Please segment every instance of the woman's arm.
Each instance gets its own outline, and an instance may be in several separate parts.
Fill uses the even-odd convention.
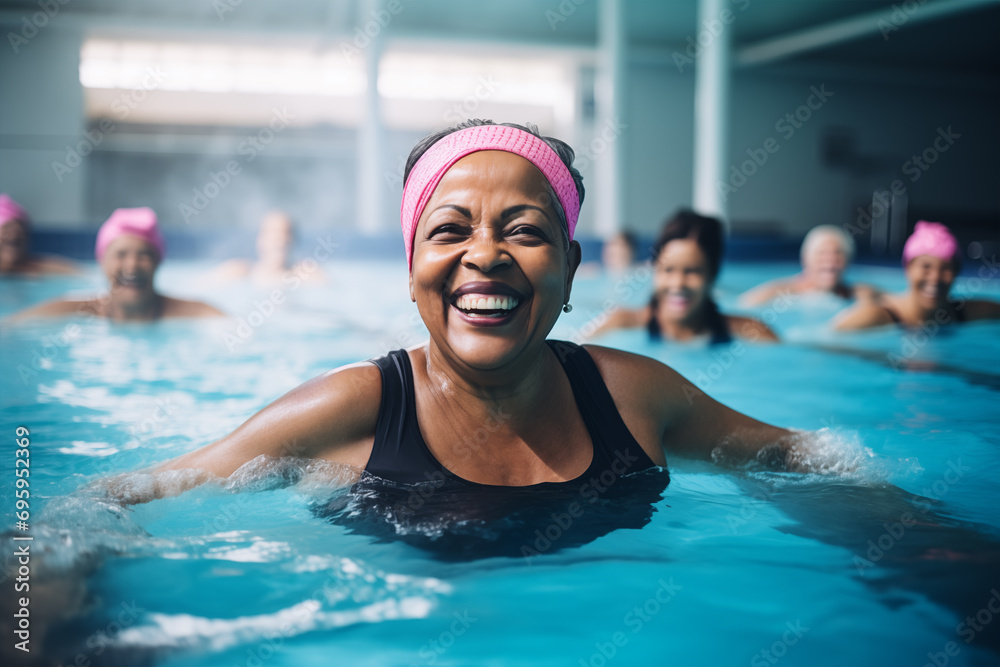
[[[833,324],[833,328],[838,331],[851,331],[892,324],[892,319],[881,305],[873,301],[864,301],[858,303],[837,317]]]
[[[664,452],[730,464],[753,461],[767,465],[797,471],[810,469],[803,455],[808,434],[798,433],[761,422],[729,408],[713,399],[691,382],[666,365],[646,357],[598,346],[587,346],[612,394],[616,405],[629,429],[654,461],[664,461]]]
[[[776,279],[763,284],[749,290],[740,296],[738,302],[741,307],[750,308],[765,304],[777,297],[782,290],[790,288],[792,280],[787,279]]]
[[[748,340],[752,342],[780,342],[780,339],[772,329],[762,322],[753,318],[738,316],[727,316],[727,322],[730,330],[740,337]]]
[[[145,484],[134,484],[134,476],[141,473],[130,473],[102,482],[101,486],[114,498],[124,503],[139,503],[182,492],[214,478],[226,478],[246,463],[260,456],[322,459],[363,469],[370,454],[381,401],[381,376],[377,367],[368,363],[360,363],[328,372],[299,386],[261,410],[230,434],[208,445],[160,464],[145,473],[152,476]],[[196,471],[183,474],[169,474],[173,471]]]
[[[5,322],[11,323],[43,318],[58,317],[94,312],[94,300],[85,300],[79,301],[60,299],[56,299],[20,311],[5,318]]]
[[[645,326],[650,316],[651,316],[649,306],[637,309],[620,308],[607,315],[606,319],[596,328],[590,336],[590,339],[611,331],[628,328],[636,328]]]

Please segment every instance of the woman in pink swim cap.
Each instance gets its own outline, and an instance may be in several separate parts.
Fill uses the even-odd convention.
[[[935,222],[919,221],[904,246],[902,260],[909,287],[905,293],[883,296],[873,301],[859,304],[842,315],[834,324],[837,330],[856,330],[893,324],[916,328],[932,321],[943,324],[982,319],[1000,319],[1000,303],[982,300],[968,300],[950,296],[950,290],[961,267],[961,255],[956,238],[945,225]]]
[[[597,496],[620,476],[666,464],[666,452],[724,461],[758,460],[790,469],[804,468],[809,436],[764,424],[719,404],[665,365],[645,357],[596,346],[583,347],[546,338],[562,311],[568,313],[572,282],[582,254],[573,236],[584,191],[568,144],[539,135],[534,128],[470,121],[425,138],[413,149],[406,164],[401,220],[411,296],[431,336],[428,342],[325,373],[285,395],[219,441],[160,465],[153,479],[192,480],[168,486],[155,483],[140,494],[128,491],[136,486],[108,484],[111,494],[126,502],[141,502],[212,478],[226,477],[257,456],[317,458],[346,465],[356,480],[363,474],[401,484],[427,482],[473,487],[591,488]],[[197,469],[201,475],[174,476],[179,469]]]
[[[165,246],[157,224],[156,213],[150,208],[121,208],[115,210],[98,232],[95,250],[95,255],[109,282],[109,292],[101,297],[83,300],[55,300],[16,314],[17,319],[77,315],[98,316],[117,321],[151,321],[163,318],[221,316],[222,312],[205,303],[177,299],[159,294],[154,288],[154,275],[164,256]]]

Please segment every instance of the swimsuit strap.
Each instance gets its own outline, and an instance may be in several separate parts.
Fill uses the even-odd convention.
[[[381,401],[373,449],[365,470],[377,476],[402,483],[416,483],[441,479],[444,469],[423,444],[416,417],[416,406],[413,374],[406,349],[399,349],[371,361],[379,368],[382,379]]]
[[[551,340],[547,342],[556,354],[570,382],[576,402],[594,446],[593,469],[601,458],[601,469],[605,469],[616,460],[639,457],[630,467],[629,472],[656,466],[632,435],[620,414],[597,366],[590,354],[581,346],[570,342]]]
[[[473,486],[487,486],[461,479],[445,468],[430,451],[421,435],[417,419],[414,378],[408,355],[402,348],[372,361],[379,368],[382,378],[382,396],[373,449],[365,469],[366,473],[401,483],[410,484],[447,479]],[[619,470],[623,467],[628,474],[656,466],[628,430],[591,356],[579,345],[562,341],[547,341],[559,360],[570,382],[576,402],[593,444],[593,459],[587,470],[581,477],[599,474],[608,469]],[[550,486],[577,482],[576,481],[544,483],[535,486]]]

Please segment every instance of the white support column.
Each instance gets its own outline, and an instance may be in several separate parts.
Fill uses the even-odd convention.
[[[720,217],[728,228],[727,207],[717,183],[725,183],[728,139],[728,104],[730,88],[731,44],[731,26],[718,19],[730,4],[725,0],[699,0],[697,33],[713,34],[705,27],[711,23],[717,34],[706,44],[701,44],[702,50],[695,65],[694,170],[693,207],[700,214]]]
[[[624,0],[601,0],[599,7],[598,28],[598,63],[595,89],[597,118],[591,143],[579,151],[593,160],[596,185],[595,232],[601,236],[608,237],[623,227],[626,214],[624,188],[625,153],[627,68],[627,38]]]
[[[363,53],[366,85],[361,123],[358,130],[357,153],[357,212],[360,231],[366,234],[376,234],[383,230],[382,205],[385,194],[380,187],[382,181],[381,158],[383,147],[383,127],[381,117],[381,100],[378,90],[379,63],[382,54],[383,38],[381,31],[374,35]],[[361,0],[358,4],[359,9],[357,20],[361,25],[383,6],[382,0]]]

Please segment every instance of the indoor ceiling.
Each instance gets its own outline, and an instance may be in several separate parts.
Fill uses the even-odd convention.
[[[790,0],[731,0],[733,38],[737,52],[744,47],[833,22],[906,6],[915,16],[941,5],[965,6],[966,10],[922,21],[908,21],[885,38],[878,30],[823,48],[800,53],[790,59],[919,69],[928,68],[994,75],[1000,73],[1000,1],[977,3],[973,0]],[[355,0],[285,0],[281,1],[223,0],[76,0],[60,8],[61,20],[82,22],[90,31],[111,30],[215,31],[282,34],[307,33],[314,37],[340,40],[370,20],[367,2]],[[599,0],[504,0],[500,2],[461,0],[394,0],[401,9],[385,33],[393,38],[495,41],[557,46],[590,47],[596,44]],[[672,52],[699,33],[695,0],[625,0],[625,15],[631,48]],[[37,0],[0,0],[0,16],[7,22],[38,11]]]

